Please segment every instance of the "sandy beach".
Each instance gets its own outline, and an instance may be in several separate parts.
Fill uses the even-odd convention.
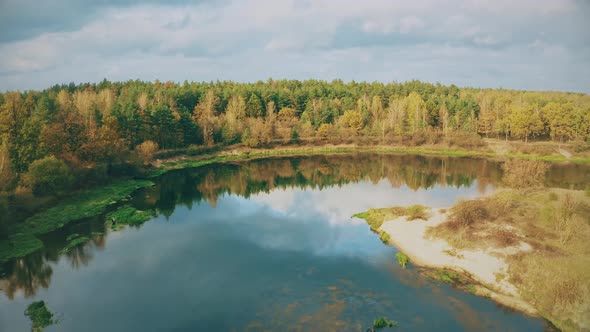
[[[485,250],[466,250],[453,248],[443,239],[431,239],[425,237],[427,228],[438,225],[445,222],[448,213],[442,213],[438,210],[430,209],[430,217],[427,221],[421,220],[407,221],[405,216],[384,222],[380,229],[390,235],[390,242],[409,257],[412,265],[451,270],[466,275],[480,284],[477,294],[487,296],[504,305],[534,315],[538,314],[536,309],[521,299],[515,286],[507,280],[507,265],[503,258],[505,254],[530,249],[525,245],[497,250],[491,249]]]

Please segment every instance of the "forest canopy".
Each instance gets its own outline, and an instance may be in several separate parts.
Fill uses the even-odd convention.
[[[250,147],[307,140],[318,142],[342,143],[357,139],[372,144],[404,143],[407,138],[415,145],[425,141],[433,143],[453,135],[476,135],[520,140],[541,139],[563,142],[570,140],[590,141],[590,95],[577,93],[516,91],[512,90],[463,88],[413,81],[403,83],[355,82],[307,80],[270,80],[253,83],[239,83],[230,81],[173,83],[130,81],[56,85],[43,91],[7,92],[0,94],[0,190],[9,190],[19,183],[40,183],[26,175],[34,164],[36,173],[43,163],[58,169],[68,178],[73,174],[90,180],[101,174],[126,173],[126,165],[146,163],[157,149],[177,149],[192,146],[214,146],[241,143]]]

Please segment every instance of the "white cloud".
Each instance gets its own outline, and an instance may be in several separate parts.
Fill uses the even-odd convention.
[[[252,81],[269,77],[285,78],[335,78],[362,80],[403,80],[415,78],[475,86],[581,90],[588,89],[588,49],[583,46],[588,36],[583,9],[589,8],[573,0],[555,1],[551,0],[495,1],[423,0],[405,1],[367,0],[360,2],[352,0],[284,0],[233,0],[214,5],[146,5],[102,8],[95,17],[77,29],[42,33],[31,38],[0,44],[0,89],[25,88],[42,88],[54,83],[101,80],[106,74],[108,79],[185,80],[234,79]],[[541,76],[549,77],[548,71],[570,73],[568,77],[556,75],[564,80],[537,80]]]
[[[262,193],[252,196],[250,200],[258,203],[285,216],[293,216],[298,214],[311,215],[320,215],[331,224],[346,224],[363,222],[355,218],[350,218],[353,214],[365,211],[371,208],[377,208],[391,206],[406,206],[416,204],[420,204],[437,208],[449,207],[458,200],[478,197],[481,193],[477,192],[474,185],[470,188],[441,188],[412,190],[405,186],[394,188],[388,180],[383,179],[376,184],[366,181],[346,184],[342,187],[331,187],[320,190],[298,189],[276,190],[269,193]]]
[[[406,33],[423,28],[425,24],[422,20],[415,16],[409,16],[401,19],[400,24],[400,32],[402,33]]]

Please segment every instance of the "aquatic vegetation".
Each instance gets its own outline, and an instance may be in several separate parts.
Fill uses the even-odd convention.
[[[403,253],[402,252],[398,252],[396,255],[398,262],[403,268],[406,268],[406,266],[410,261],[409,257]]]
[[[137,189],[153,185],[152,181],[142,180],[127,180],[113,183],[102,187],[89,190],[78,194],[74,197],[46,210],[36,214],[25,221],[25,225],[28,230],[34,234],[43,234],[60,228],[70,222],[99,215],[105,212],[108,207],[127,197]]]
[[[113,183],[102,187],[81,192],[65,200],[53,207],[38,213],[27,219],[24,223],[13,226],[9,230],[10,234],[6,240],[0,240],[0,262],[5,262],[16,257],[23,257],[43,248],[43,243],[35,235],[44,234],[58,229],[71,222],[85,218],[97,216],[105,212],[108,207],[126,198],[137,189],[153,185],[153,182],[146,180],[128,180]]]
[[[155,213],[152,211],[140,211],[129,205],[124,205],[106,215],[106,220],[111,222],[113,226],[114,225],[136,225],[141,224],[149,220],[154,217]]]
[[[0,263],[5,262],[13,258],[23,257],[36,251],[43,247],[43,242],[33,235],[28,233],[18,233],[9,236],[7,240],[0,241]]]
[[[420,205],[414,205],[407,207],[374,208],[360,213],[354,214],[353,217],[364,219],[373,231],[377,231],[385,221],[394,219],[401,216],[408,216],[407,220],[423,219],[425,220],[429,217],[426,213],[428,208]]]
[[[393,320],[388,320],[387,318],[383,317],[378,317],[380,318],[376,318],[373,322],[373,326],[376,330],[377,329],[388,327],[392,327],[397,325],[397,322]]]
[[[60,252],[61,253],[66,253],[70,251],[70,250],[74,248],[82,245],[86,243],[90,240],[90,238],[85,236],[80,236],[79,234],[75,233],[70,235],[66,239],[68,243],[67,244]]]
[[[44,301],[38,301],[30,304],[25,311],[24,314],[26,316],[31,320],[32,324],[32,331],[42,331],[46,327],[56,323],[56,320],[53,319],[53,315],[48,309]]]
[[[379,230],[378,233],[379,233],[379,237],[382,242],[386,244],[388,244],[390,240],[390,236],[387,232]]]
[[[437,271],[435,275],[436,279],[442,282],[449,284],[455,284],[460,281],[460,275],[457,273],[445,270]]]

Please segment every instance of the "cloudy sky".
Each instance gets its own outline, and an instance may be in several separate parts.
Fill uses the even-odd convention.
[[[590,93],[590,0],[341,0],[148,0],[0,0],[0,89],[39,89],[58,83],[137,79],[148,80],[197,81],[222,80],[253,81],[271,78],[366,80],[391,81],[420,80],[465,86],[578,91]]]

